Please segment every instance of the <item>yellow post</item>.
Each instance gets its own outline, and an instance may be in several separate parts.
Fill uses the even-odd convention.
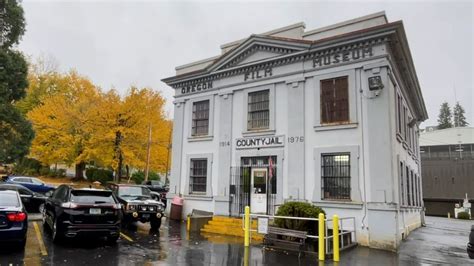
[[[447,213],[448,219],[450,219],[450,212]]]
[[[188,233],[190,230],[190,226],[191,222],[189,214],[187,217],[187,229]]]
[[[325,217],[324,213],[320,213],[318,219],[319,228],[318,229],[318,248],[319,246],[318,255],[320,261],[324,261],[325,259],[325,246],[324,248],[325,239],[324,234],[325,236]]]
[[[334,215],[333,218],[333,259],[335,262],[339,262],[340,261],[339,250],[339,219],[338,215]]]
[[[244,266],[249,266],[249,247],[245,246],[247,247],[244,247]]]
[[[251,207],[247,206],[245,208],[244,226],[244,246],[247,247],[249,246],[250,242],[250,208]]]

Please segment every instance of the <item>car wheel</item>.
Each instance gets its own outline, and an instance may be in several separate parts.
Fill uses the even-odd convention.
[[[62,236],[57,224],[57,219],[55,219],[53,225],[52,232],[52,236],[53,242],[57,243],[61,241],[62,237]]]
[[[27,239],[26,238],[22,240],[20,244],[20,248],[23,249],[25,249]]]
[[[108,245],[115,245],[119,237],[119,235],[113,235],[115,236],[111,236],[107,237],[107,240],[106,241]]]
[[[160,228],[161,224],[161,218],[157,219],[154,219],[150,220],[151,229],[156,230],[158,230]]]

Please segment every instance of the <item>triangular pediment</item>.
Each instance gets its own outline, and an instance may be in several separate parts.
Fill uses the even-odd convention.
[[[208,71],[216,71],[241,66],[276,58],[304,50],[310,45],[304,41],[300,40],[287,39],[265,36],[261,36],[253,35],[231,50],[224,54],[208,67]]]

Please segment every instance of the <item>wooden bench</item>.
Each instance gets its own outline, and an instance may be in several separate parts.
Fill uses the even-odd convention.
[[[264,244],[268,246],[273,246],[274,248],[276,243],[281,243],[291,247],[296,247],[300,257],[300,255],[303,250],[307,236],[307,231],[301,231],[269,226],[267,233],[264,238]],[[291,240],[283,239],[283,236],[288,237],[295,238],[295,240]],[[275,248],[281,248],[280,246]]]

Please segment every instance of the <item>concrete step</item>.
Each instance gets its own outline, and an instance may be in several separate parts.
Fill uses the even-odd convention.
[[[244,237],[244,233],[243,230],[240,232],[232,230],[221,230],[213,228],[210,229],[206,228],[202,228],[201,231],[201,233],[212,234],[225,235],[229,236]],[[250,237],[254,240],[261,241],[263,240],[263,236],[259,234],[253,232]]]
[[[219,221],[212,220],[208,222],[208,224],[218,226],[240,227],[241,229],[243,226],[243,225],[240,221],[240,223],[229,222]],[[251,224],[252,229],[257,227],[257,222]]]

